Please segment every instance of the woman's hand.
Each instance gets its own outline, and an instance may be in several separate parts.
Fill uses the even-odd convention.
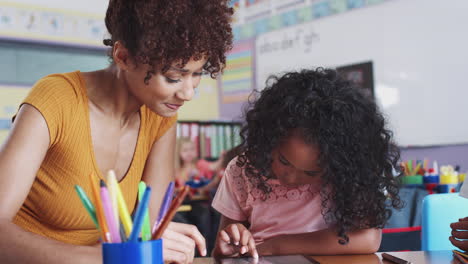
[[[162,236],[163,242],[163,251],[164,261],[167,263],[174,263],[183,264],[192,263],[194,258],[195,252],[195,247],[197,247],[199,251],[202,256],[206,256],[207,253],[206,250],[205,238],[201,234],[195,226],[181,223],[171,222],[165,231]]]
[[[244,225],[239,223],[227,225],[223,230],[221,230],[218,234],[217,242],[215,246],[214,253],[217,257],[237,257],[243,255],[247,253],[256,259],[258,259],[258,254],[255,242],[252,235],[248,229]]]
[[[468,217],[464,217],[466,218],[462,218],[457,222],[453,223],[449,226],[452,228],[452,235],[449,239],[453,245],[461,249],[461,250],[468,251]]]

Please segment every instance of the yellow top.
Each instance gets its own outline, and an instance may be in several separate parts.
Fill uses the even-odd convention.
[[[24,229],[62,242],[79,245],[91,245],[97,242],[100,235],[74,189],[74,185],[78,184],[83,188],[93,202],[92,193],[92,188],[89,181],[89,174],[93,172],[96,182],[103,178],[95,160],[90,130],[89,109],[85,83],[81,76],[79,71],[70,73],[49,75],[36,83],[23,103],[31,105],[40,111],[47,123],[50,136],[50,146],[29,193],[24,203],[14,219],[15,223]],[[164,134],[176,121],[176,116],[169,118],[161,117],[143,105],[140,109],[140,127],[137,143],[132,162],[125,176],[119,183],[122,192],[130,212],[132,212],[137,199],[138,185],[141,179],[147,157],[154,142]],[[35,136],[32,130],[30,136]]]

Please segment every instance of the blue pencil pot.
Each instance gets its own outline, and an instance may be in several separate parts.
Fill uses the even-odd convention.
[[[426,184],[430,184],[434,183],[438,184],[439,182],[439,175],[429,175],[427,176],[423,176],[423,182]]]
[[[164,264],[163,258],[162,247],[162,240],[161,239],[157,240],[153,240],[141,242],[134,242],[112,243],[103,243],[102,248],[103,254],[103,263],[106,264]]]

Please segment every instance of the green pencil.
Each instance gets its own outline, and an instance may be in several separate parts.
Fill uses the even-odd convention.
[[[151,232],[150,228],[149,213],[147,208],[146,210],[144,220],[141,233],[142,235],[142,241],[147,241],[151,239]],[[146,188],[146,184],[142,181],[139,184],[139,192],[138,194],[139,198],[139,202],[142,198]]]
[[[96,216],[96,211],[92,203],[87,196],[85,192],[79,185],[75,185],[75,189],[83,205],[92,219],[98,229],[99,229],[99,225]]]

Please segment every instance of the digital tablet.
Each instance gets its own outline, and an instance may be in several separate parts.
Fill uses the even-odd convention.
[[[293,264],[291,263],[298,264],[311,264],[312,262],[308,260],[308,259],[301,255],[287,255],[283,256],[268,256],[260,257],[257,262],[252,258],[230,258],[220,259],[218,263],[225,264],[247,264],[252,263],[252,264],[256,263],[261,264]]]

